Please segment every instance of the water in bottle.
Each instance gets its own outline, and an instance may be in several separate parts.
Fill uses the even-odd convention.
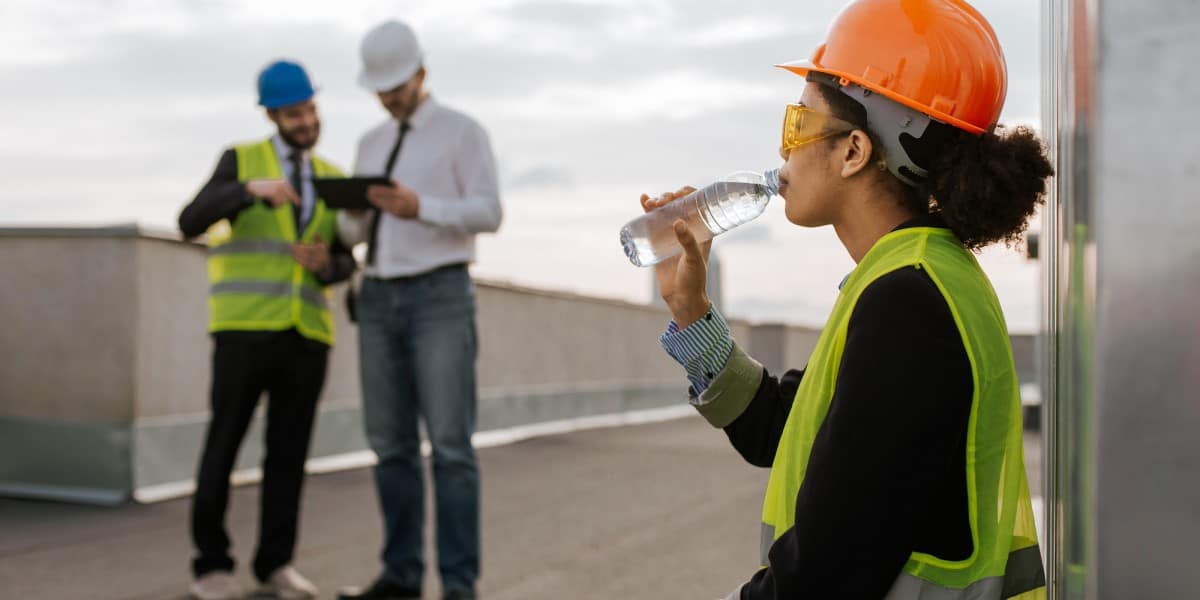
[[[778,169],[764,173],[738,172],[627,222],[620,232],[621,243],[628,258],[635,266],[650,266],[680,253],[681,249],[673,229],[674,221],[683,219],[695,237],[701,243],[757,217],[763,212],[770,198],[779,192]]]

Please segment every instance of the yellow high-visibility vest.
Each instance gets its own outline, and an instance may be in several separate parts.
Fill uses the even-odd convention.
[[[905,228],[885,235],[869,251],[845,282],[829,319],[815,347],[795,397],[774,460],[764,500],[761,565],[767,565],[767,552],[774,540],[793,527],[797,495],[805,474],[813,444],[833,397],[851,313],[863,291],[877,279],[900,268],[913,267],[925,270],[946,300],[961,335],[971,365],[974,387],[966,444],[966,478],[973,552],[966,560],[952,561],[914,551],[885,599],[985,600],[1015,597],[1025,600],[1045,597],[1044,576],[1023,459],[1021,401],[1008,330],[995,292],[974,257],[949,230],[940,228]]]
[[[274,208],[263,202],[257,202],[237,214],[232,223],[224,219],[208,231],[208,259],[210,331],[281,331],[294,328],[305,337],[331,345],[334,341],[334,327],[329,305],[329,293],[313,274],[305,270],[291,255],[291,245],[297,241],[312,242],[319,239],[332,244],[336,235],[336,210],[327,209],[322,199],[317,197],[312,217],[303,232],[297,233],[291,205]],[[272,140],[235,146],[239,181],[282,178],[282,170]],[[312,161],[315,175],[323,177],[342,176],[341,170],[314,155]]]

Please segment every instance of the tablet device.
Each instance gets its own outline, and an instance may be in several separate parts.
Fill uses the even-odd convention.
[[[366,177],[332,178],[315,177],[312,179],[318,195],[325,203],[327,207],[341,209],[368,209],[373,207],[367,200],[366,192],[368,185],[391,185],[390,179],[383,176],[370,176]]]

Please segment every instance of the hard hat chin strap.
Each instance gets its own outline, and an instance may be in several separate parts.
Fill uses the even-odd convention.
[[[888,170],[901,181],[912,187],[920,187],[928,177],[927,169],[919,165],[910,154],[910,148],[916,151],[924,136],[931,131],[931,124],[939,123],[931,117],[854,83],[839,86],[840,91],[861,104],[866,110],[869,128],[883,146],[883,157]]]

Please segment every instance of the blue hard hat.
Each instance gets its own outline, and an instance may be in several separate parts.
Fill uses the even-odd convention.
[[[269,65],[261,71],[258,77],[257,85],[259,98],[258,104],[268,109],[274,109],[302,102],[313,97],[315,90],[306,72],[299,64],[289,61],[280,60]]]

